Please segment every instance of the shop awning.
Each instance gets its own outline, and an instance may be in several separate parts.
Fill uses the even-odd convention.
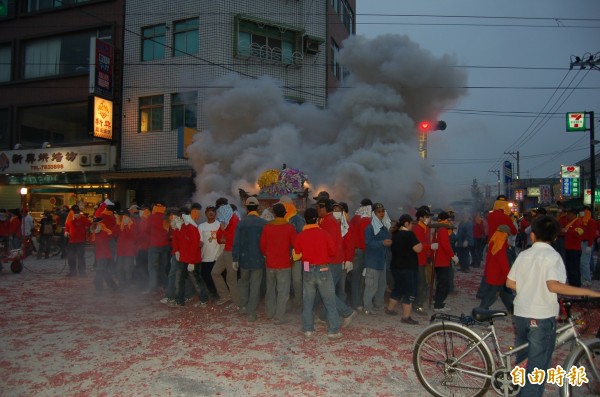
[[[143,179],[166,178],[191,178],[194,172],[190,169],[184,169],[182,170],[165,170],[143,171],[132,171],[110,172],[102,173],[101,176],[104,179],[110,180],[121,179]]]

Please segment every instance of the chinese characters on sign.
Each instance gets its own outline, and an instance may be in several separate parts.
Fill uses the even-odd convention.
[[[527,380],[532,384],[537,384],[541,385],[544,381],[562,387],[566,380],[571,386],[581,386],[589,381],[586,374],[585,368],[582,366],[578,367],[572,366],[568,372],[563,369],[561,365],[557,365],[556,368],[551,368],[546,371],[536,368],[531,373],[526,375],[525,369],[516,365],[511,372],[512,384],[524,387]]]
[[[576,197],[580,196],[580,166],[561,166],[562,188],[562,194],[565,196]]]
[[[94,137],[112,140],[112,135],[113,105],[112,101],[107,100],[99,97],[94,97],[94,124],[93,129],[94,133]]]
[[[77,154],[76,152],[68,151],[64,153],[60,151],[49,153],[36,153],[26,153],[24,157],[22,154],[14,153],[11,160],[13,165],[20,165],[26,163],[30,165],[29,171],[39,171],[62,170],[67,166],[62,162],[63,158],[69,162],[75,161]]]

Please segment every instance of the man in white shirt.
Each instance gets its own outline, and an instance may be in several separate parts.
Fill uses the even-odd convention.
[[[558,221],[553,217],[545,215],[540,215],[534,219],[531,225],[531,238],[533,243],[532,247],[520,253],[510,271],[507,278],[506,286],[516,291],[516,296],[514,302],[514,321],[516,328],[516,346],[529,343],[528,348],[516,354],[516,361],[517,365],[528,357],[526,372],[530,374],[536,368],[546,371],[549,367],[555,346],[556,318],[559,312],[558,294],[564,295],[600,297],[600,293],[593,290],[566,285],[566,272],[564,263],[560,255],[551,245],[558,235],[560,228]],[[519,396],[543,396],[545,384],[534,384],[527,382],[521,391]]]
[[[217,241],[217,232],[220,227],[220,222],[216,222],[216,209],[214,206],[210,206],[205,209],[206,222],[201,223],[198,227],[203,244],[202,249],[202,262],[200,267],[196,266],[196,271],[200,270],[200,275],[206,283],[211,295],[216,296],[216,289],[211,274],[212,269],[217,259],[221,254],[224,246]]]

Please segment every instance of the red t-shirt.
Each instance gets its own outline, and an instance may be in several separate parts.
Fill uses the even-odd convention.
[[[260,240],[260,247],[261,251],[266,258],[266,267],[274,269],[286,269],[291,267],[291,252],[297,235],[294,226],[282,218],[278,218],[266,224],[263,229]]]

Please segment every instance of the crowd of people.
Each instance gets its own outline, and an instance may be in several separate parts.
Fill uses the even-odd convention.
[[[328,322],[330,336],[337,335],[340,327],[347,326],[358,311],[367,316],[400,314],[401,323],[417,324],[413,314],[427,315],[426,304],[431,301],[435,312],[450,311],[445,301],[454,288],[454,271],[466,272],[486,264],[478,294],[481,308],[490,308],[499,297],[509,311],[513,311],[514,293],[506,287],[506,277],[519,252],[531,246],[531,221],[547,212],[544,208],[533,209],[520,218],[513,213],[505,197],[500,196],[491,211],[476,214],[440,211],[434,219],[429,206],[423,206],[392,221],[383,205],[364,198],[352,216],[347,204],[333,200],[326,191],[313,198],[316,204],[301,215],[291,199],[285,195],[279,202],[259,213],[260,204],[256,197],[246,199],[243,212],[223,197],[204,209],[197,203],[185,208],[169,208],[160,201],[149,207],[133,205],[124,211],[107,198],[90,218],[76,205],[45,213],[39,223],[37,257],[48,257],[51,236],[60,236],[61,254],[68,259],[69,277],[86,276],[85,247],[91,240],[95,247],[95,290],[100,295],[105,288],[127,291],[142,289],[145,294],[163,293],[162,302],[171,306],[183,306],[196,294],[198,306],[206,306],[212,298],[214,305],[224,305],[246,315],[249,321],[256,321],[258,303],[264,294],[266,317],[279,325],[287,321],[287,310],[303,311],[303,330],[307,335],[314,331],[313,309],[322,307],[315,320]],[[553,212],[562,229],[553,245],[563,258],[569,285],[588,286],[600,270],[592,258],[600,235],[600,223],[594,220],[589,209],[564,209],[559,202]],[[4,237],[11,247],[18,247],[21,237],[34,234],[36,224],[28,213],[0,210],[0,238]],[[390,298],[385,302],[386,290]]]

